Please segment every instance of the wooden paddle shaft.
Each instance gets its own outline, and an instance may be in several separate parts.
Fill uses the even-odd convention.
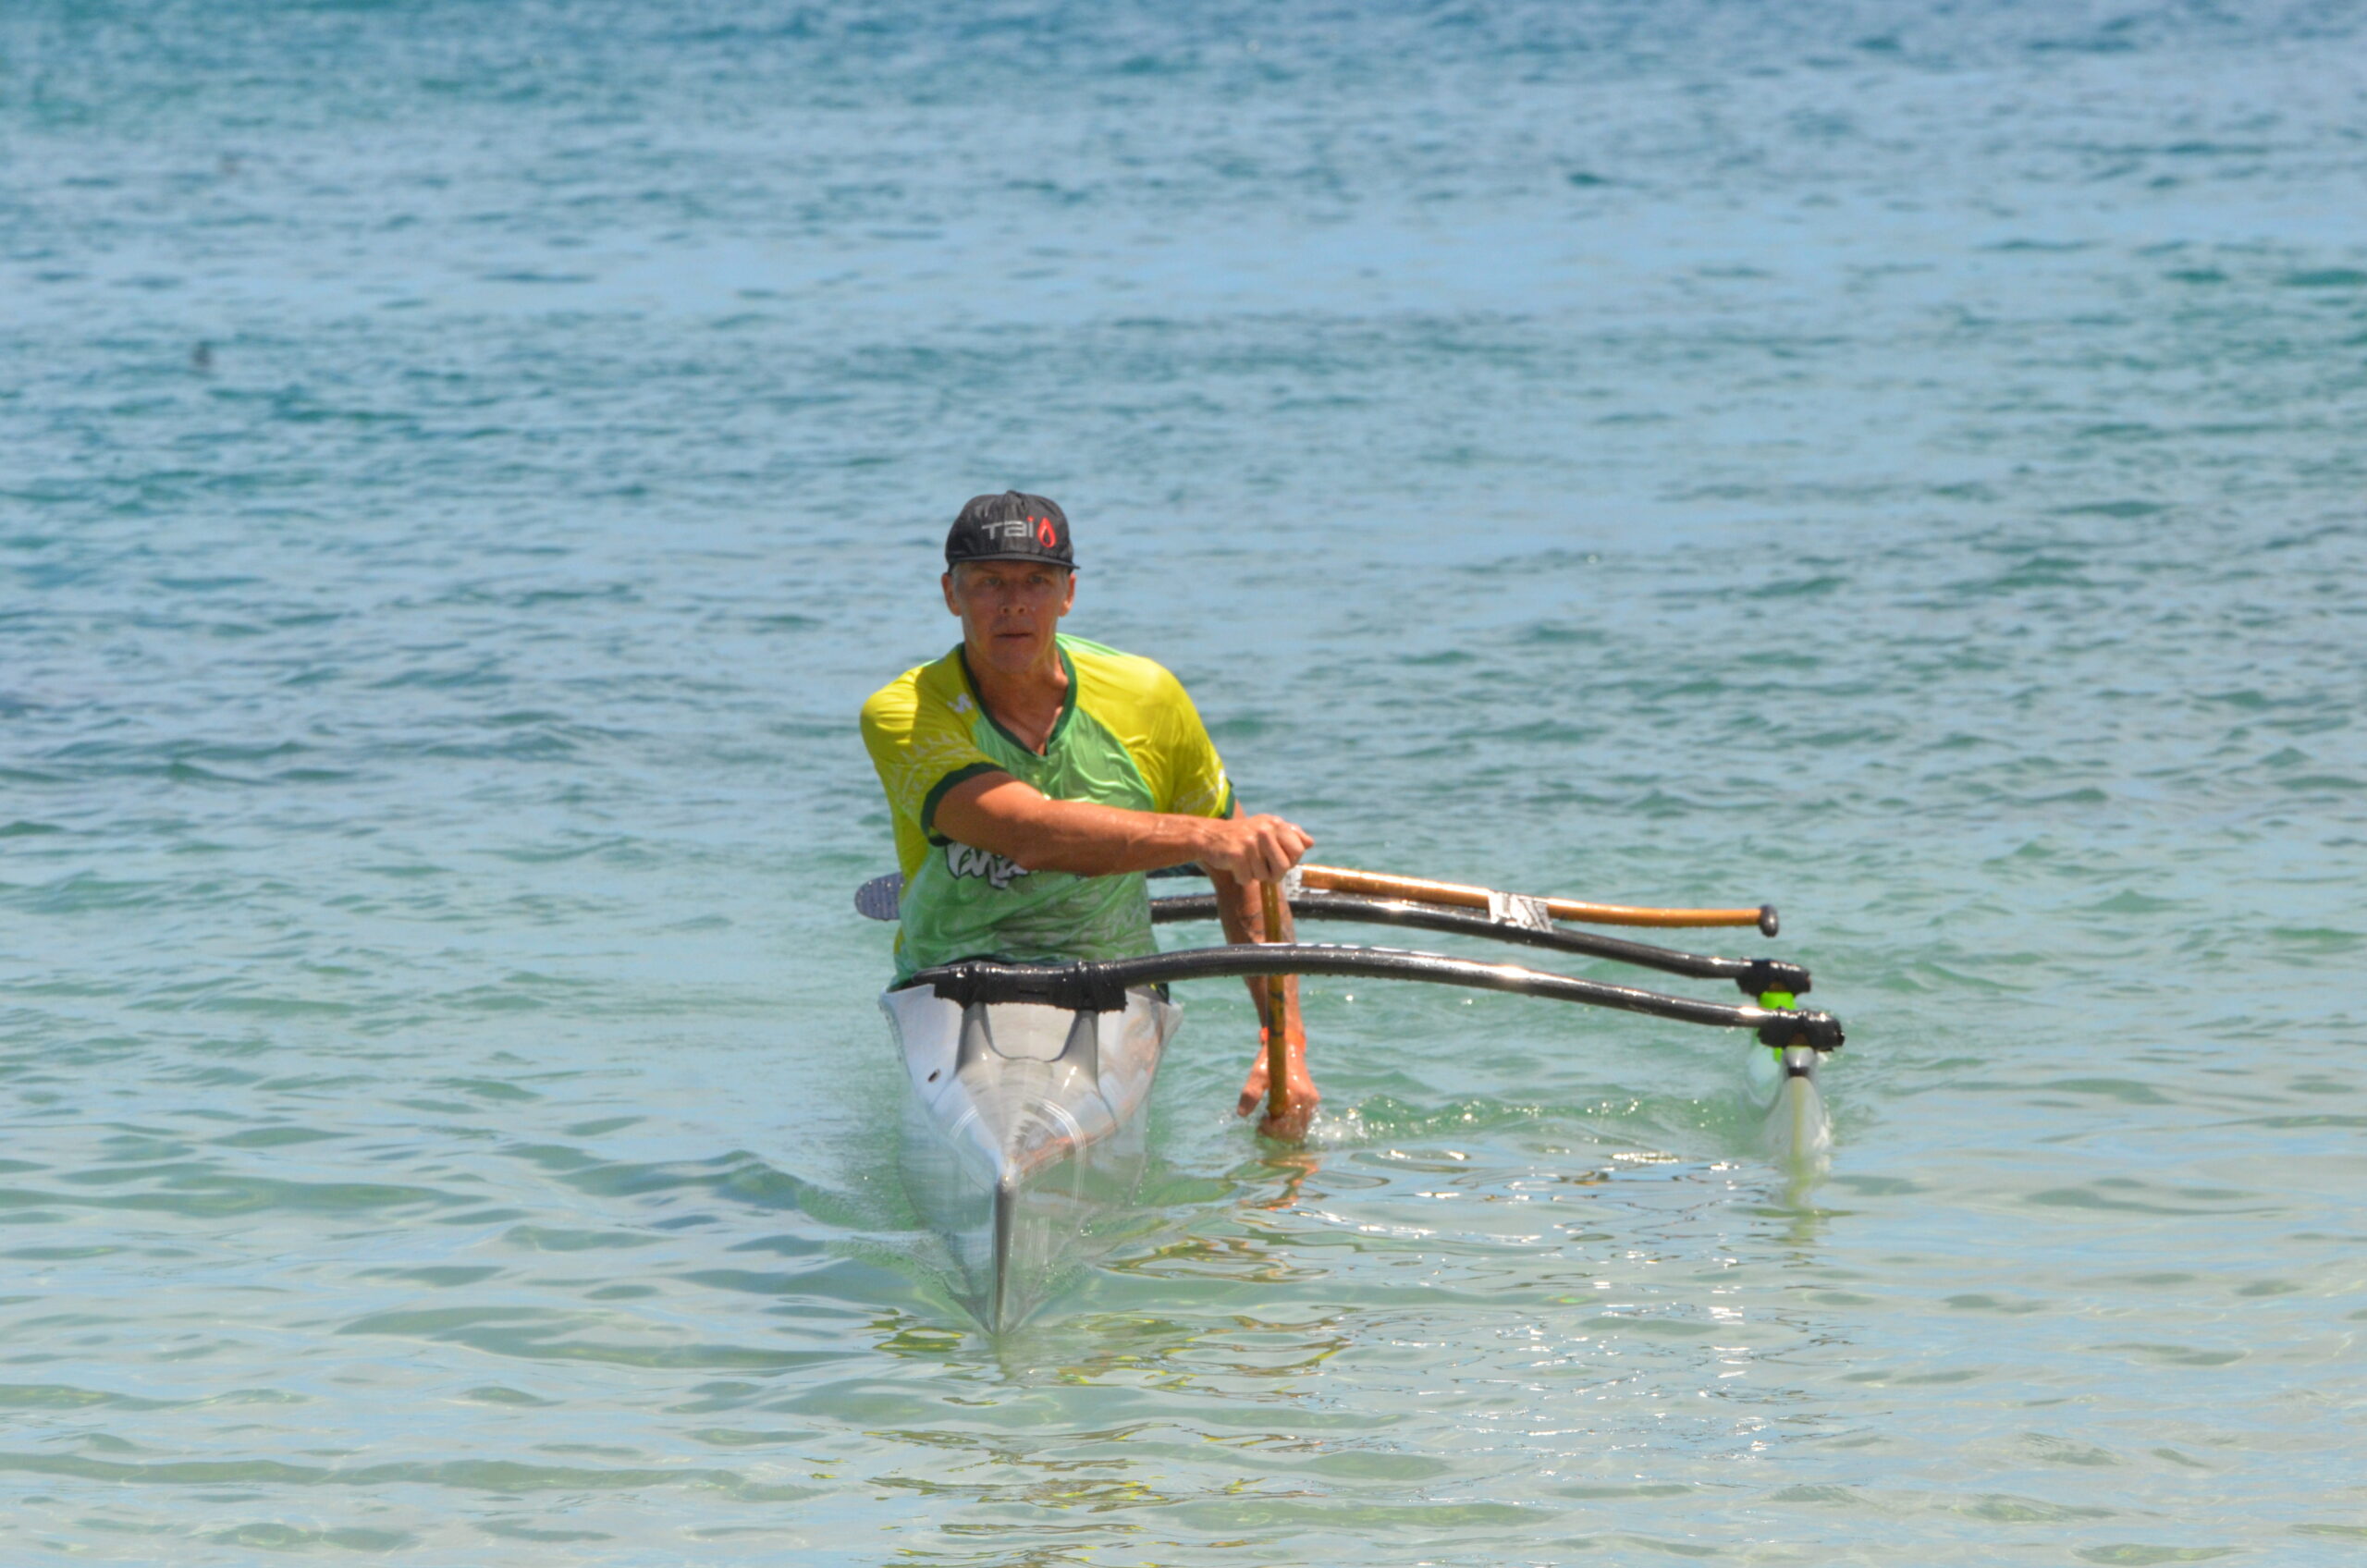
[[[1267,978],[1267,1062],[1269,1073],[1268,1107],[1269,1118],[1278,1122],[1289,1113],[1290,1095],[1287,1071],[1288,998],[1285,977],[1278,974]],[[1279,883],[1270,881],[1260,884],[1265,940],[1270,943],[1283,941],[1282,913],[1283,902]]]
[[[1303,864],[1298,869],[1303,886],[1311,888],[1484,910],[1490,907],[1492,891],[1484,888],[1349,869]],[[1657,909],[1594,903],[1550,897],[1541,900],[1551,918],[1577,923],[1664,927],[1758,926],[1764,930],[1771,923],[1772,912],[1762,909]]]

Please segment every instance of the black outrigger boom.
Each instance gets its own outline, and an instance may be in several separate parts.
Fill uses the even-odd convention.
[[[1268,943],[1185,949],[1116,960],[1029,965],[972,959],[923,969],[907,983],[960,1004],[1022,1002],[1098,1013],[1123,1010],[1127,989],[1183,980],[1282,974],[1323,974],[1430,982],[1562,1000],[1714,1027],[1749,1028],[1770,1047],[1808,1046],[1821,1053],[1839,1048],[1846,1039],[1839,1022],[1824,1011],[1710,1002],[1524,968],[1410,950],[1302,943]],[[1491,925],[1486,934],[1502,936],[1506,928]]]
[[[1743,959],[1689,953],[1547,923],[1527,925],[1436,905],[1362,895],[1300,889],[1289,893],[1289,907],[1297,918],[1397,925],[1475,937],[1593,957],[1687,977],[1731,979],[1743,993],[1755,998],[1770,992],[1801,995],[1812,988],[1809,972],[1800,965],[1769,958]],[[1218,918],[1218,903],[1214,893],[1156,897],[1151,901],[1153,922],[1162,924]]]

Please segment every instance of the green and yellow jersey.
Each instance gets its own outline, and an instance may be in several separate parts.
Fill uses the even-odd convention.
[[[1218,817],[1233,813],[1232,792],[1214,746],[1181,682],[1156,662],[1062,634],[1055,642],[1069,681],[1066,701],[1040,755],[1021,743],[985,712],[960,646],[933,663],[909,670],[869,698],[862,709],[862,734],[889,801],[903,883],[896,958],[898,982],[923,967],[969,957],[992,956],[1016,962],[1123,958],[1154,951],[1147,889],[1141,873],[1093,877],[1051,871],[1026,872],[1007,859],[950,840],[933,828],[934,810],[951,787],[986,772],[1003,772],[1053,797],[1146,811]]]

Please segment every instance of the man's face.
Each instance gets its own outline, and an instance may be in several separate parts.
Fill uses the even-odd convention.
[[[1057,623],[1073,606],[1074,573],[1055,564],[1028,561],[963,562],[944,576],[942,582],[948,609],[962,619],[966,645],[974,659],[982,657],[1001,674],[1022,675],[1049,656]]]

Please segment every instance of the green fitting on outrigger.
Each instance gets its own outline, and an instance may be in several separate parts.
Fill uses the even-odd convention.
[[[1761,1008],[1791,1010],[1796,1006],[1796,994],[1788,991],[1769,990],[1760,993],[1757,1001]]]

